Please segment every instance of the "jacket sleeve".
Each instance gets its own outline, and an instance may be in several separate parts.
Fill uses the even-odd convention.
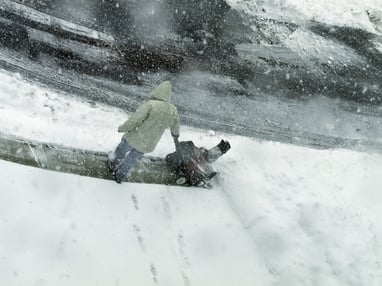
[[[137,109],[135,113],[133,113],[131,117],[121,125],[119,126],[118,131],[119,132],[128,132],[134,129],[139,127],[143,121],[147,119],[150,113],[152,108],[150,104],[146,102],[146,103],[142,105]]]
[[[173,121],[171,127],[170,125],[171,135],[178,137],[179,135],[179,126],[180,122],[179,115],[174,105],[173,116]]]

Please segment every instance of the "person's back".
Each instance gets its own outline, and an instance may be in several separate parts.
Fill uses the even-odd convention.
[[[176,107],[170,102],[171,98],[171,82],[165,81],[160,84],[151,94],[152,95],[151,99],[139,107],[137,111],[117,130],[120,132],[125,132],[124,136],[131,146],[143,153],[152,152],[166,129],[170,128],[173,136],[179,136],[179,116]]]
[[[113,173],[117,182],[120,183],[127,174],[141,157],[146,153],[152,152],[155,148],[166,129],[170,128],[176,146],[178,146],[179,128],[179,116],[176,107],[170,102],[171,98],[171,82],[165,81],[160,84],[151,94],[151,99],[140,106],[134,114],[124,123],[118,128],[118,132],[124,132],[122,140],[113,154],[109,159],[109,167]]]

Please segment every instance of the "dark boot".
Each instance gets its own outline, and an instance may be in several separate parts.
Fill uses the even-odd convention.
[[[121,184],[122,180],[123,179],[121,179],[116,175],[117,174],[113,172],[112,174],[113,178],[116,183]]]

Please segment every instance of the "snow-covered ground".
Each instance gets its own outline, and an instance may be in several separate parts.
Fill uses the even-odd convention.
[[[126,183],[119,185],[113,182],[41,170],[0,161],[0,285],[219,285],[326,285],[382,286],[382,229],[379,224],[382,217],[382,156],[378,154],[359,153],[346,150],[318,150],[194,129],[181,126],[181,140],[193,140],[199,146],[213,146],[223,137],[231,142],[232,150],[215,163],[220,175],[212,190]],[[20,76],[0,71],[0,132],[16,135],[31,139],[96,150],[110,151],[118,142],[120,134],[115,129],[127,116],[123,110],[87,102],[25,82]],[[173,150],[172,140],[168,131],[164,136],[156,150],[155,155],[163,155]]]
[[[308,20],[312,20],[334,25],[345,26],[349,26],[366,30],[375,33],[382,32],[382,26],[381,22],[382,14],[382,2],[374,0],[339,0],[335,1],[331,0],[278,0],[250,0],[226,0],[231,6],[243,11],[248,14],[255,14],[267,17],[272,17],[278,19],[282,19],[298,23],[303,23]],[[368,13],[377,19],[374,24],[370,19]]]

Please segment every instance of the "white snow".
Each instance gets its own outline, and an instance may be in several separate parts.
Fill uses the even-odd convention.
[[[355,51],[348,47],[339,45],[336,41],[332,40],[326,39],[309,31],[303,30],[298,30],[282,41],[284,45],[292,51],[296,52],[303,60],[307,58],[315,64],[319,63],[334,64],[345,66],[353,64],[363,65],[365,66],[366,64],[363,58],[355,53]]]
[[[221,174],[213,189],[209,190],[126,183],[119,185],[113,182],[41,170],[0,160],[0,285],[220,285],[294,285],[357,285],[382,286],[382,229],[379,224],[382,217],[382,156],[378,154],[359,153],[346,150],[318,150],[271,142],[263,142],[243,137],[194,129],[181,126],[181,140],[194,140],[197,146],[211,147],[223,137],[231,142],[232,149],[214,164]],[[24,81],[20,76],[0,71],[0,132],[16,135],[31,139],[57,143],[75,147],[109,151],[118,143],[120,135],[116,131],[117,126],[128,117],[123,110],[86,102]],[[154,154],[163,155],[173,150],[172,138],[167,131]]]
[[[370,32],[377,33],[378,27],[371,22],[367,13],[368,10],[371,14],[379,14],[382,10],[382,1],[370,0],[365,0],[361,1],[357,0],[306,0],[249,0],[226,0],[233,7],[243,11],[248,14],[255,14],[266,17],[272,17],[278,19],[283,19],[297,23],[303,23],[308,20],[313,20],[333,25],[348,26],[364,29]]]

